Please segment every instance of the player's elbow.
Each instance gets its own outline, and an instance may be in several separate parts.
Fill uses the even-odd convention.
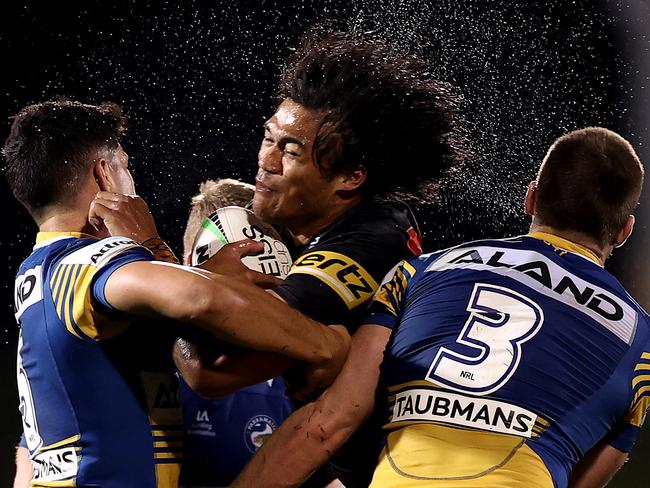
[[[183,379],[192,390],[202,396],[208,398],[222,397],[233,393],[244,386],[212,371],[202,365],[200,360],[192,360],[188,361],[184,361],[182,365],[176,364]]]
[[[195,392],[204,397],[211,398],[225,396],[233,393],[245,385],[235,381],[226,375],[221,375],[206,366],[199,357],[188,358],[182,355],[177,345],[174,350],[174,362],[186,384]]]
[[[241,388],[242,385],[215,380],[214,375],[207,374],[202,368],[196,368],[184,374],[183,377],[187,384],[193,391],[206,398],[214,398],[229,395]]]

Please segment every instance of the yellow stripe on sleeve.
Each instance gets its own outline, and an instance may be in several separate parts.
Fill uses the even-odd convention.
[[[59,318],[63,321],[63,310],[64,298],[68,289],[70,286],[69,278],[71,270],[71,265],[60,265],[65,267],[62,278],[62,283],[58,294],[55,301],[56,305],[56,311]]]
[[[385,278],[389,281],[385,281],[375,295],[372,301],[382,304],[390,314],[396,317],[398,315],[402,298],[405,291],[408,285],[408,278],[412,277],[416,270],[405,261],[402,261],[395,269],[391,278]]]
[[[642,375],[638,375],[632,379],[632,387],[635,388],[638,384],[643,382],[650,381],[650,374],[643,375],[642,373]]]
[[[650,385],[642,387],[636,392],[636,393],[634,397],[633,404],[634,404],[642,397],[648,393],[650,393]]]
[[[79,338],[82,338],[76,331],[73,326],[72,319],[72,300],[74,296],[75,284],[76,279],[78,275],[81,265],[72,265],[71,279],[71,283],[68,287],[65,298],[64,302],[65,314],[65,322],[67,330],[72,334]]]
[[[152,430],[152,435],[155,437],[168,437],[181,436],[182,434],[182,428],[180,427],[178,428],[174,428],[167,430],[163,430],[155,429],[157,430]]]
[[[180,462],[175,464],[168,463],[162,464],[156,464],[156,488],[178,488],[178,480],[180,472]]]
[[[51,286],[53,300],[56,301],[61,285],[64,266],[59,266],[53,275],[50,282],[50,288]]]
[[[76,477],[68,480],[56,481],[32,481],[30,486],[33,488],[40,488],[61,487],[73,487],[77,486],[76,483]]]
[[[372,301],[374,301],[382,304],[387,310],[391,314],[396,317],[398,313],[394,306],[390,296],[389,292],[384,285],[376,294]]]
[[[635,367],[634,371],[650,371],[650,363],[640,363]]]
[[[63,312],[61,318],[65,323],[67,330],[78,338],[82,338],[81,334],[93,340],[98,340],[112,337],[122,332],[128,327],[130,320],[113,318],[109,321],[105,316],[97,311],[92,300],[92,282],[98,268],[89,264],[73,264],[69,266],[71,270],[66,278],[69,282],[64,290],[60,293],[59,306],[63,306]]]
[[[178,448],[182,448],[183,446],[183,441],[181,440],[178,440],[174,441],[155,441],[154,443],[154,447],[157,448],[171,448],[169,449]]]
[[[75,323],[82,333],[95,341],[101,336],[95,320],[95,310],[91,298],[91,292],[92,280],[97,271],[96,267],[86,264],[82,265],[74,286],[74,295],[72,307],[72,315]]]
[[[641,427],[647,411],[650,406],[650,396],[644,396],[638,401],[635,400],[635,404],[628,414],[626,415],[625,420],[628,423],[637,427]],[[639,392],[645,388],[646,392],[650,391],[650,386],[641,389]]]
[[[68,444],[72,444],[80,439],[80,435],[78,434],[74,436],[72,436],[52,444],[46,446],[42,446],[39,450],[39,452],[42,451],[56,448],[64,446]]]
[[[550,426],[550,422],[543,418],[539,416],[538,416],[536,420],[536,422],[546,427],[548,427]]]
[[[406,261],[403,261],[402,266],[405,271],[409,274],[409,277],[413,277],[416,271],[414,267]]]
[[[155,460],[156,459],[179,459],[183,457],[181,453],[158,452],[160,453],[154,453]]]

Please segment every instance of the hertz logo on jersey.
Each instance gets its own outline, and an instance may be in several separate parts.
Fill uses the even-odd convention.
[[[311,275],[318,279],[335,291],[344,302],[349,309],[353,309],[371,297],[379,286],[372,277],[362,266],[352,259],[342,254],[328,251],[314,251],[301,256],[294,264],[289,275],[298,273]]]

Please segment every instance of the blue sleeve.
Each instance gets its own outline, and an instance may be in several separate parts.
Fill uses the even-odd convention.
[[[630,408],[622,420],[611,430],[606,439],[611,446],[623,452],[630,452],[644,423],[650,404],[650,345],[649,343],[641,354],[635,367],[632,379],[632,400]]]
[[[115,310],[108,301],[105,295],[105,286],[108,280],[113,273],[123,266],[130,263],[138,261],[152,261],[154,258],[150,251],[143,247],[133,247],[121,253],[112,259],[98,270],[94,278],[92,292],[93,298],[106,307],[111,310]]]
[[[629,453],[632,449],[640,432],[640,428],[634,425],[626,423],[622,423],[609,433],[605,440],[611,446],[622,452]]]

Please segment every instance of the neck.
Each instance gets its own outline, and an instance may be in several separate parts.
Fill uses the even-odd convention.
[[[557,236],[567,240],[589,251],[597,257],[603,267],[609,254],[610,255],[613,248],[609,246],[605,248],[581,232],[566,230],[558,230],[552,227],[532,222],[529,232],[541,232]]]
[[[101,237],[96,229],[89,224],[88,219],[88,215],[87,211],[82,212],[73,210],[57,208],[54,212],[50,212],[47,216],[37,222],[40,232],[78,232],[97,237]]]
[[[331,207],[316,218],[299,223],[285,226],[290,233],[296,245],[305,245],[312,241],[315,237],[347,211],[362,201],[361,195],[348,200],[341,200],[341,204]]]

